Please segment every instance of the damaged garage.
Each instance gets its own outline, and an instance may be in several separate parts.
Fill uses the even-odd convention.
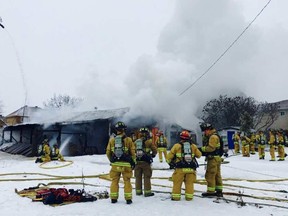
[[[129,112],[129,108],[120,108],[122,109],[104,110],[96,110],[84,112],[66,112],[64,113],[54,112],[38,109],[33,115],[35,116],[29,116],[29,121],[13,125],[9,125],[3,128],[2,137],[2,142],[0,145],[0,150],[13,154],[19,154],[31,157],[37,155],[38,147],[44,139],[48,139],[50,146],[57,144],[60,148],[61,153],[65,156],[74,156],[98,154],[105,154],[107,144],[111,135],[113,134],[113,126],[117,120],[123,120],[128,126],[127,135],[129,136],[133,133],[137,134],[138,129],[145,126],[151,130],[152,139],[155,140],[156,136],[158,130],[162,130],[168,141],[168,149],[170,149],[174,143],[178,141],[179,134],[183,128],[176,124],[168,124],[163,122],[163,120],[157,120],[146,116],[129,118],[125,115]],[[194,141],[197,142],[195,133],[191,131]]]
[[[2,139],[1,150],[13,154],[21,154],[27,156],[37,156],[38,145],[40,145],[44,139],[48,138],[50,146],[56,143],[60,146],[61,153],[65,156],[74,156],[92,154],[104,154],[111,132],[111,123],[116,119],[121,117],[130,109],[126,108],[121,109],[107,110],[99,110],[75,113],[63,116],[59,115],[53,119],[49,119],[42,122],[32,123],[25,123],[4,127],[2,134]]]

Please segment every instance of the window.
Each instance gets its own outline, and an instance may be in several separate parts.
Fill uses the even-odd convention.
[[[282,116],[286,114],[284,111],[281,111],[280,114]]]

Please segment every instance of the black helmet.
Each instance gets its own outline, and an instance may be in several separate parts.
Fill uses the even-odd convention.
[[[116,130],[121,129],[126,129],[127,127],[124,123],[119,121],[119,123],[118,121],[115,125],[115,128]]]
[[[200,126],[202,132],[209,129],[209,130],[214,128],[213,127],[210,123],[201,123]]]
[[[141,128],[139,130],[140,133],[149,133],[149,129],[145,127]]]

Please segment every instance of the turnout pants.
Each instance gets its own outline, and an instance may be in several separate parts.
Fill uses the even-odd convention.
[[[132,175],[132,168],[130,167],[120,166],[112,165],[112,167],[110,171],[110,177],[112,180],[110,188],[110,198],[113,199],[118,199],[119,193],[119,181],[122,173],[122,175],[124,183],[124,196],[125,200],[131,200],[132,198],[132,189],[131,180],[130,182]]]
[[[216,191],[222,191],[223,187],[222,183],[221,170],[221,166],[222,158],[218,156],[215,156],[211,158],[207,158],[207,166],[205,176],[205,178],[207,182],[207,191],[208,193],[212,193]]]
[[[172,194],[172,199],[176,201],[179,201],[181,198],[181,188],[183,181],[185,185],[185,198],[188,202],[189,201],[193,199],[194,191],[194,184],[196,180],[196,171],[191,168],[176,168],[172,176],[173,183]]]
[[[275,145],[274,144],[270,144],[270,151],[269,149],[271,158],[270,160],[272,161],[275,161]]]
[[[137,161],[134,172],[135,178],[135,180],[136,194],[139,195],[143,194],[142,177],[144,180],[144,195],[150,194],[151,192],[151,185],[152,169],[150,164],[146,162],[142,161]]]
[[[278,146],[278,151],[279,159],[284,160],[285,160],[285,152],[284,145],[280,144]]]
[[[234,148],[235,154],[240,153],[240,147],[239,142],[234,142]]]
[[[259,144],[258,145],[258,149],[259,159],[264,159],[265,157],[265,145]]]
[[[246,145],[242,145],[242,156],[246,157],[250,157],[249,144],[244,144]]]
[[[162,154],[163,154],[166,161],[167,153],[167,148],[165,147],[159,147],[158,149],[159,161],[162,162],[163,162],[163,158]]]
[[[251,154],[255,154],[255,142],[250,142],[249,145],[249,149]]]

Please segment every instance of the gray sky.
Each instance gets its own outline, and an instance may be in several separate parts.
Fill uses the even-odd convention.
[[[83,1],[75,0],[16,0],[12,1],[0,0],[0,14],[6,29],[0,29],[0,72],[1,76],[0,99],[4,105],[4,114],[8,114],[26,104],[30,106],[43,106],[43,102],[52,97],[54,93],[84,98],[83,109],[88,110],[96,106],[100,109],[128,107],[132,107],[132,113],[161,114],[181,123],[190,125],[198,120],[190,117],[206,101],[221,94],[235,95],[241,93],[254,97],[256,100],[272,102],[288,99],[287,83],[288,31],[287,0],[273,0],[243,36],[223,58],[194,86],[181,96],[178,95],[205,71],[237,37],[268,1],[260,0],[144,0],[104,0],[87,0]]]

